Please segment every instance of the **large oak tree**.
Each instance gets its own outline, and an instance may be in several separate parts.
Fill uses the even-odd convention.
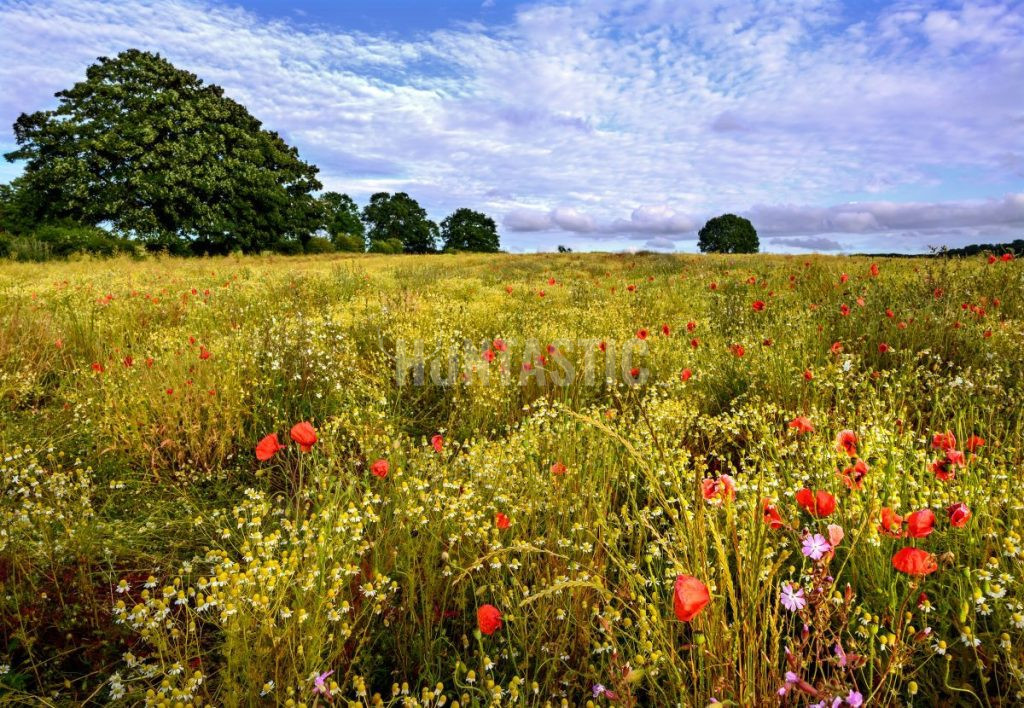
[[[305,162],[277,133],[266,130],[242,105],[225,96],[222,89],[176,67],[157,54],[130,49],[113,58],[102,57],[87,69],[85,80],[58,94],[57,109],[21,115],[13,127],[19,148],[5,155],[9,161],[26,160],[24,173],[14,185],[28,195],[24,202],[34,206],[37,221],[71,220],[90,225],[106,224],[157,245],[176,246],[191,240],[195,251],[225,252],[237,248],[253,252],[286,240],[305,243],[319,226],[319,210],[312,193],[322,187],[316,178],[317,168]]]

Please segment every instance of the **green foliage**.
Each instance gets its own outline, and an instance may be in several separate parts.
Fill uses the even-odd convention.
[[[28,232],[35,226],[36,222],[34,215],[37,209],[31,200],[31,196],[27,190],[20,188],[22,180],[16,179],[9,184],[0,184],[0,232],[19,234]]]
[[[335,192],[326,192],[320,196],[318,200],[322,213],[322,225],[333,241],[337,250],[344,251],[362,251],[366,250],[365,237],[365,228],[360,216],[358,206],[348,195]],[[355,247],[357,240],[359,245]]]
[[[759,249],[759,243],[756,231],[749,220],[732,214],[725,214],[709,220],[700,230],[698,245],[702,252],[729,253],[757,253]]]
[[[440,233],[446,251],[498,252],[499,248],[499,238],[494,220],[482,213],[466,208],[460,208],[443,220],[440,225]]]
[[[305,253],[312,254],[333,253],[336,249],[334,244],[330,239],[320,236],[314,236],[309,239],[305,245]]]
[[[55,258],[64,258],[77,254],[90,254],[102,256],[112,256],[123,253],[134,254],[138,248],[137,244],[129,239],[123,238],[97,227],[68,223],[49,223],[38,226],[32,233],[16,235],[4,235],[0,242],[0,257],[7,257],[21,261],[43,261]]]
[[[317,228],[317,207],[311,192],[320,188],[316,168],[300,160],[297,152],[273,132],[267,131],[244,107],[224,95],[222,89],[172,65],[157,54],[130,49],[111,59],[104,56],[86,70],[86,79],[57,94],[58,108],[20,116],[13,127],[19,148],[5,156],[9,161],[27,160],[19,188],[35,222],[68,219],[91,225],[110,223],[118,230],[142,237],[151,247],[175,250],[175,242],[194,240],[200,252],[226,253],[236,248],[249,252],[269,247],[276,238],[307,240]]]
[[[366,244],[365,237],[361,235],[336,234],[333,238],[333,243],[336,251],[345,252],[364,252],[366,249]]]
[[[380,192],[372,195],[369,204],[363,209],[362,217],[368,228],[368,236],[371,242],[371,251],[373,242],[394,239],[401,241],[405,253],[429,253],[434,251],[437,234],[437,225],[427,218],[426,212],[417,201],[404,192],[394,193]]]
[[[381,254],[398,254],[404,252],[404,245],[400,239],[394,238],[389,239],[375,240],[370,242],[369,252]]]

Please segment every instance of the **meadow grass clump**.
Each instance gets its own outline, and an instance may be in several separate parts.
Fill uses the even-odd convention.
[[[568,254],[564,256],[366,256],[170,258],[0,265],[0,698],[53,703],[447,705],[764,705],[1007,705],[1024,700],[1024,459],[1024,272],[1017,261]]]

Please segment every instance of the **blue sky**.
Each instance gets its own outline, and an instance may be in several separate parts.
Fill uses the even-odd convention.
[[[509,251],[553,250],[560,243],[577,249],[693,251],[703,220],[726,211],[747,215],[759,230],[763,249],[781,252],[923,251],[928,247],[1024,237],[1024,2],[835,2],[831,0],[600,0],[547,2],[378,0],[374,2],[151,0],[0,0],[0,125],[9,126],[19,113],[55,106],[53,93],[81,79],[89,62],[129,47],[153,50],[223,88],[320,168],[324,184],[364,202],[375,191],[408,191],[438,220],[462,205],[493,215]],[[0,163],[0,182],[18,175],[20,166]],[[0,151],[13,148],[11,130],[0,130]]]

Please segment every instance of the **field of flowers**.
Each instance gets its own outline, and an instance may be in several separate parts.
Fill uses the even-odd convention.
[[[0,265],[0,702],[184,705],[819,705],[1020,705],[1024,685],[1024,267],[1010,258],[965,260],[568,254],[119,260]]]

